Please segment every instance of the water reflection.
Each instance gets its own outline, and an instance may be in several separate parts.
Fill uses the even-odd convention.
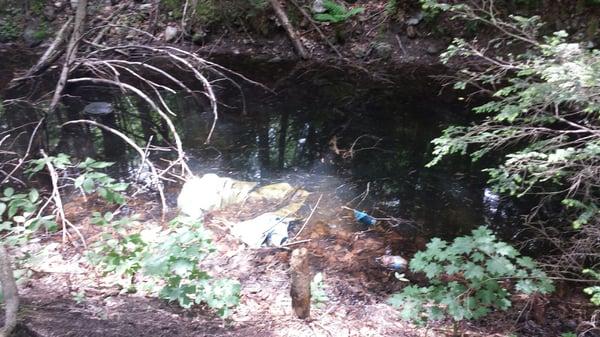
[[[240,179],[268,182],[285,180],[313,191],[329,191],[343,202],[349,202],[369,188],[369,192],[361,201],[360,207],[379,216],[391,216],[410,219],[435,235],[455,236],[483,223],[491,223],[497,226],[510,224],[509,218],[515,216],[514,206],[506,203],[486,188],[480,169],[464,158],[444,162],[441,166],[429,169],[423,166],[430,160],[431,142],[448,122],[460,121],[466,109],[447,97],[436,97],[437,92],[429,88],[427,96],[420,96],[389,84],[373,83],[351,83],[347,79],[313,74],[313,77],[304,75],[280,84],[277,96],[249,86],[246,92],[246,110],[242,111],[237,92],[222,89],[220,99],[225,103],[211,143],[204,144],[213,120],[206,103],[186,94],[167,95],[167,101],[178,117],[173,117],[194,171],[202,174],[211,172]],[[64,107],[48,122],[58,124],[70,120],[91,117],[82,115],[84,106],[91,102],[105,101],[113,104],[115,113],[96,117],[99,122],[128,134],[142,146],[152,137],[154,145],[170,145],[172,138],[164,121],[151,111],[147,104],[133,96],[92,86],[82,86],[72,89]],[[90,126],[75,125],[63,128],[62,133],[47,136],[55,152],[66,152],[78,157],[90,156],[119,162],[115,172],[125,177],[134,171],[131,159],[136,157],[120,140],[109,133]]]

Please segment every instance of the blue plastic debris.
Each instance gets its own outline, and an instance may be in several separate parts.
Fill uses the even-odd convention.
[[[364,212],[356,210],[354,210],[354,215],[356,220],[361,223],[370,226],[374,226],[377,221],[375,218]]]
[[[408,261],[402,257],[401,256],[389,255],[384,255],[376,259],[376,261],[382,265],[384,267],[390,270],[401,272],[406,270],[407,269]]]

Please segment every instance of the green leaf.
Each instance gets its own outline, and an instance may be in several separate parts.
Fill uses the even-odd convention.
[[[83,174],[79,176],[74,180],[74,186],[75,188],[79,188],[83,185],[84,181],[86,178],[85,174]]]
[[[476,279],[480,280],[484,278],[485,276],[484,270],[482,267],[471,262],[469,262],[465,265],[465,269],[464,276],[468,279]]]
[[[513,264],[505,257],[493,257],[486,262],[486,268],[489,273],[494,276],[507,276],[515,269]]]
[[[36,189],[32,189],[29,193],[29,200],[33,203],[37,201],[39,197],[39,193]]]
[[[87,177],[86,177],[83,182],[82,185],[83,190],[87,193],[91,193],[94,189],[95,186],[94,181],[94,180]]]
[[[5,188],[4,192],[4,196],[9,197],[13,196],[14,192],[14,189],[11,187],[7,187],[9,188]]]
[[[0,203],[0,218],[6,209],[7,207],[7,205],[5,203],[1,202]]]

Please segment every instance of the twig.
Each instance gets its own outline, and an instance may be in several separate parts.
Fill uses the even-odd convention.
[[[82,242],[83,246],[87,248],[86,244],[85,239],[80,231],[67,219],[65,215],[62,201],[59,190],[58,175],[53,165],[44,151],[40,150],[41,154],[45,160],[45,163],[51,178],[51,182],[53,187],[52,193],[50,198],[54,200],[55,207],[62,224],[63,236],[63,243],[66,242],[66,237],[68,234],[67,226],[71,227],[78,235]]]
[[[9,174],[7,174],[0,184],[1,185],[5,184],[10,178],[25,161],[27,157],[28,157],[32,147],[33,143],[33,141],[37,132],[37,131],[42,124],[45,119],[46,118],[42,118],[37,124],[33,131],[28,143],[28,146],[24,155],[20,158],[19,159],[18,163]]]
[[[124,134],[114,129],[101,124],[94,121],[88,120],[73,120],[65,123],[61,126],[78,123],[85,123],[90,124],[96,126],[113,133],[122,139],[133,148],[137,151],[139,155],[143,158],[145,157],[143,150],[128,137]],[[157,187],[161,201],[162,207],[163,217],[168,209],[163,189],[158,183]],[[154,177],[159,181],[159,176],[155,167],[151,161],[147,160],[148,166],[149,166]]]
[[[405,49],[399,36],[396,33],[395,37],[397,41],[399,46],[403,53],[403,55],[406,55],[407,53],[406,49]]]
[[[301,228],[298,232],[294,237],[290,243],[291,244],[295,243],[295,239],[300,235],[310,220],[314,213],[318,207],[323,195],[324,194],[321,194],[318,199],[314,207]]]

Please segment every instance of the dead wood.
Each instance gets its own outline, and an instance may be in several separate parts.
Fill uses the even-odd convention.
[[[310,285],[311,280],[308,257],[308,252],[306,248],[300,248],[294,250],[291,255],[290,262],[291,286],[290,293],[292,300],[292,307],[297,317],[301,319],[306,319],[310,317],[311,292]]]
[[[71,26],[72,18],[69,18],[63,25],[56,35],[52,43],[49,47],[34,66],[30,68],[24,76],[13,79],[12,82],[14,83],[28,79],[34,76],[38,75],[44,71],[54,63],[64,53],[64,49],[59,47],[63,42],[68,34],[69,28]]]
[[[0,337],[8,337],[17,325],[17,314],[19,303],[18,291],[11,265],[11,259],[4,245],[0,244],[0,281],[2,288],[2,293],[4,298],[5,308],[5,321],[4,325],[0,330]]]
[[[283,26],[292,42],[297,53],[302,59],[309,59],[310,57],[308,53],[297,34],[294,28],[290,22],[288,17],[278,1],[279,0],[269,0],[270,3],[275,12],[276,15],[282,26]]]
[[[72,34],[66,52],[66,56],[56,88],[48,110],[49,112],[53,112],[61,97],[63,91],[67,82],[69,72],[72,64],[75,58],[77,49],[80,42],[84,27],[87,10],[87,0],[79,0],[77,6]]]

